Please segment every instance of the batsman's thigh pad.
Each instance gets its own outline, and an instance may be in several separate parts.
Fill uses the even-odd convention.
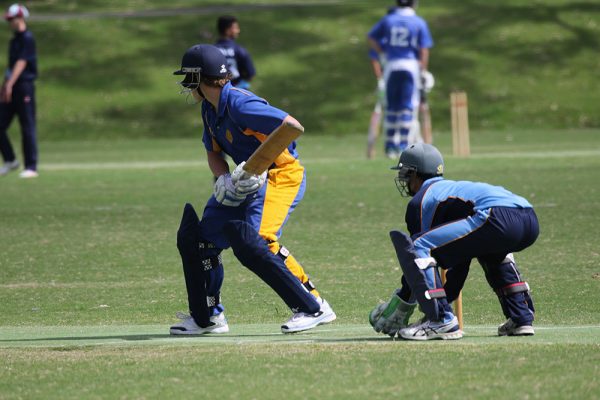
[[[224,226],[223,231],[228,240],[235,255],[242,264],[253,272],[273,289],[292,310],[313,314],[319,311],[320,306],[316,300],[293,274],[286,267],[282,258],[272,253],[266,242],[251,225],[243,221],[236,220],[227,222]]]
[[[444,313],[449,307],[447,303],[445,291],[442,289],[436,266],[430,262],[434,259],[419,259],[415,251],[412,241],[409,236],[402,232],[398,231],[391,231],[390,236],[405,278],[412,290],[412,295],[415,296],[422,310],[430,321],[440,321],[444,317]]]

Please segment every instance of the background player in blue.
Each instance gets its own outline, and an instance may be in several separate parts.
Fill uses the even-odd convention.
[[[456,299],[464,284],[472,259],[477,258],[485,272],[486,279],[498,296],[506,321],[498,329],[498,335],[533,335],[534,308],[527,283],[523,281],[512,254],[528,247],[534,243],[539,233],[537,217],[530,202],[500,187],[478,182],[444,180],[444,164],[442,156],[434,146],[427,144],[415,144],[402,152],[398,166],[397,186],[403,196],[413,196],[406,209],[406,224],[411,236],[394,230],[390,234],[403,271],[402,287],[396,291],[388,302],[377,306],[370,315],[370,321],[376,331],[410,340],[455,339],[463,337],[449,303]],[[426,316],[423,320],[407,327],[408,320],[414,309],[417,301]],[[447,269],[447,282],[442,288],[437,266]]]
[[[35,92],[34,81],[37,76],[37,61],[35,41],[33,35],[27,28],[25,20],[29,15],[28,11],[23,5],[13,4],[6,13],[5,17],[14,33],[9,45],[9,61],[0,93],[0,150],[5,164],[0,169],[0,176],[5,175],[19,167],[19,163],[16,157],[8,136],[7,131],[16,113],[20,121],[24,158],[24,169],[19,175],[23,178],[33,178],[38,176],[37,167],[38,158],[36,132],[35,101]]]
[[[413,8],[414,0],[397,0],[398,8],[385,16],[372,28],[368,35],[369,44],[380,56],[385,58],[384,78],[386,82],[386,107],[384,125],[386,136],[385,150],[388,157],[396,158],[407,145],[409,132],[413,121],[413,112],[419,105],[420,72],[428,69],[429,49],[434,45],[426,22],[416,14]]]
[[[216,46],[202,44],[191,47],[183,56],[181,69],[174,73],[185,76],[181,84],[196,101],[200,102],[204,129],[203,140],[210,169],[218,178],[213,195],[209,200],[200,220],[190,204],[186,204],[177,239],[184,270],[190,315],[180,315],[181,322],[171,327],[170,334],[179,335],[228,332],[228,325],[223,312],[224,308],[220,299],[220,290],[223,280],[223,267],[220,255],[222,250],[231,247],[241,263],[255,273],[277,293],[293,312],[293,316],[280,329],[285,333],[306,330],[333,320],[337,317],[327,302],[322,299],[299,263],[278,241],[282,229],[290,214],[303,197],[306,184],[304,167],[299,163],[295,141],[279,155],[267,172],[260,176],[247,174],[243,169],[245,162],[268,136],[277,131],[304,131],[299,122],[285,112],[269,105],[266,101],[245,90],[233,87],[229,80],[225,57]],[[229,174],[229,166],[221,153],[226,153],[238,166]]]
[[[237,18],[233,16],[220,16],[217,22],[217,29],[220,36],[219,40],[214,45],[221,49],[227,60],[227,67],[231,75],[231,83],[235,86],[244,89],[250,89],[250,82],[256,73],[255,68],[250,55],[246,49],[238,44],[234,41],[239,37],[240,31],[240,27]]]

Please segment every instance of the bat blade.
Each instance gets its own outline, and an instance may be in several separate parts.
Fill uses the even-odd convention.
[[[242,169],[249,173],[259,175],[266,171],[275,160],[291,143],[299,137],[302,131],[294,129],[279,129],[271,134],[257,149],[246,162]]]

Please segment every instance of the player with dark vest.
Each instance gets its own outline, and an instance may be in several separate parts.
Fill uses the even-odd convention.
[[[498,297],[507,322],[498,327],[498,335],[533,335],[534,309],[528,286],[518,271],[513,254],[532,245],[539,235],[538,219],[529,201],[501,187],[479,182],[447,180],[443,178],[444,164],[441,154],[433,145],[414,144],[402,152],[398,166],[397,186],[402,196],[412,196],[406,211],[406,223],[410,236],[396,230],[390,233],[403,272],[402,287],[393,293],[391,300],[377,306],[370,315],[370,322],[376,331],[410,340],[455,339],[463,337],[449,303],[455,300],[462,289],[473,258],[477,258],[484,270],[487,281]],[[407,327],[408,320],[418,302],[426,318]],[[437,266],[447,270],[447,281],[443,288]]]
[[[174,335],[189,335],[227,332],[228,328],[220,295],[224,274],[220,255],[223,249],[231,248],[240,262],[257,275],[275,291],[293,312],[293,316],[280,329],[285,333],[303,331],[334,320],[336,315],[311,282],[302,267],[278,240],[290,214],[302,199],[306,185],[305,171],[299,160],[295,142],[291,143],[262,175],[249,174],[243,170],[244,164],[268,136],[276,132],[295,133],[304,131],[302,125],[287,113],[270,105],[263,99],[231,84],[225,57],[219,49],[213,45],[201,44],[189,48],[183,56],[180,69],[174,73],[185,77],[181,83],[185,91],[200,104],[204,128],[203,141],[211,171],[219,179],[200,219],[190,204],[186,204],[177,237],[177,243],[183,265],[190,315],[180,314],[181,322],[172,326],[170,332]],[[222,153],[226,153],[237,166],[232,173]]]
[[[237,17],[226,15],[218,18],[217,25],[217,29],[219,34],[219,38],[215,44],[223,53],[227,60],[227,68],[231,75],[231,83],[235,86],[244,89],[250,89],[250,82],[256,74],[255,68],[251,57],[248,51],[243,47],[239,45],[236,41],[241,31]]]
[[[4,15],[14,33],[9,46],[9,62],[0,93],[0,150],[5,164],[0,167],[0,176],[18,168],[19,164],[8,136],[7,131],[16,113],[20,122],[24,157],[24,169],[19,176],[23,178],[33,178],[38,176],[37,168],[38,154],[37,150],[34,81],[37,77],[37,61],[35,40],[32,33],[27,28],[25,20],[30,14],[24,6],[17,4],[13,4]]]

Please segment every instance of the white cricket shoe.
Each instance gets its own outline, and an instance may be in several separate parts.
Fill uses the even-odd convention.
[[[10,162],[5,162],[0,169],[0,176],[3,176],[16,169],[20,166],[19,162],[16,159]]]
[[[22,171],[21,171],[19,175],[20,178],[24,178],[26,179],[31,178],[35,178],[39,176],[38,172],[34,170],[26,169]]]
[[[330,323],[336,319],[336,314],[328,303],[328,302],[318,296],[317,300],[320,305],[320,310],[314,314],[310,314],[302,312],[296,313],[280,328],[283,333],[293,333],[308,330],[320,325]]]
[[[170,335],[199,335],[211,333],[221,334],[229,332],[229,329],[227,321],[223,313],[210,317],[210,321],[213,325],[203,328],[198,326],[193,318],[188,314],[177,312],[177,317],[182,321],[170,327]]]
[[[400,330],[398,333],[401,338],[409,340],[428,340],[437,339],[450,340],[462,338],[463,334],[459,327],[458,321],[455,316],[451,321],[446,323],[440,322],[436,322],[424,319],[418,322]]]
[[[525,325],[517,326],[515,322],[510,318],[508,318],[507,321],[498,327],[498,336],[529,336],[534,335],[534,328],[530,325]]]

